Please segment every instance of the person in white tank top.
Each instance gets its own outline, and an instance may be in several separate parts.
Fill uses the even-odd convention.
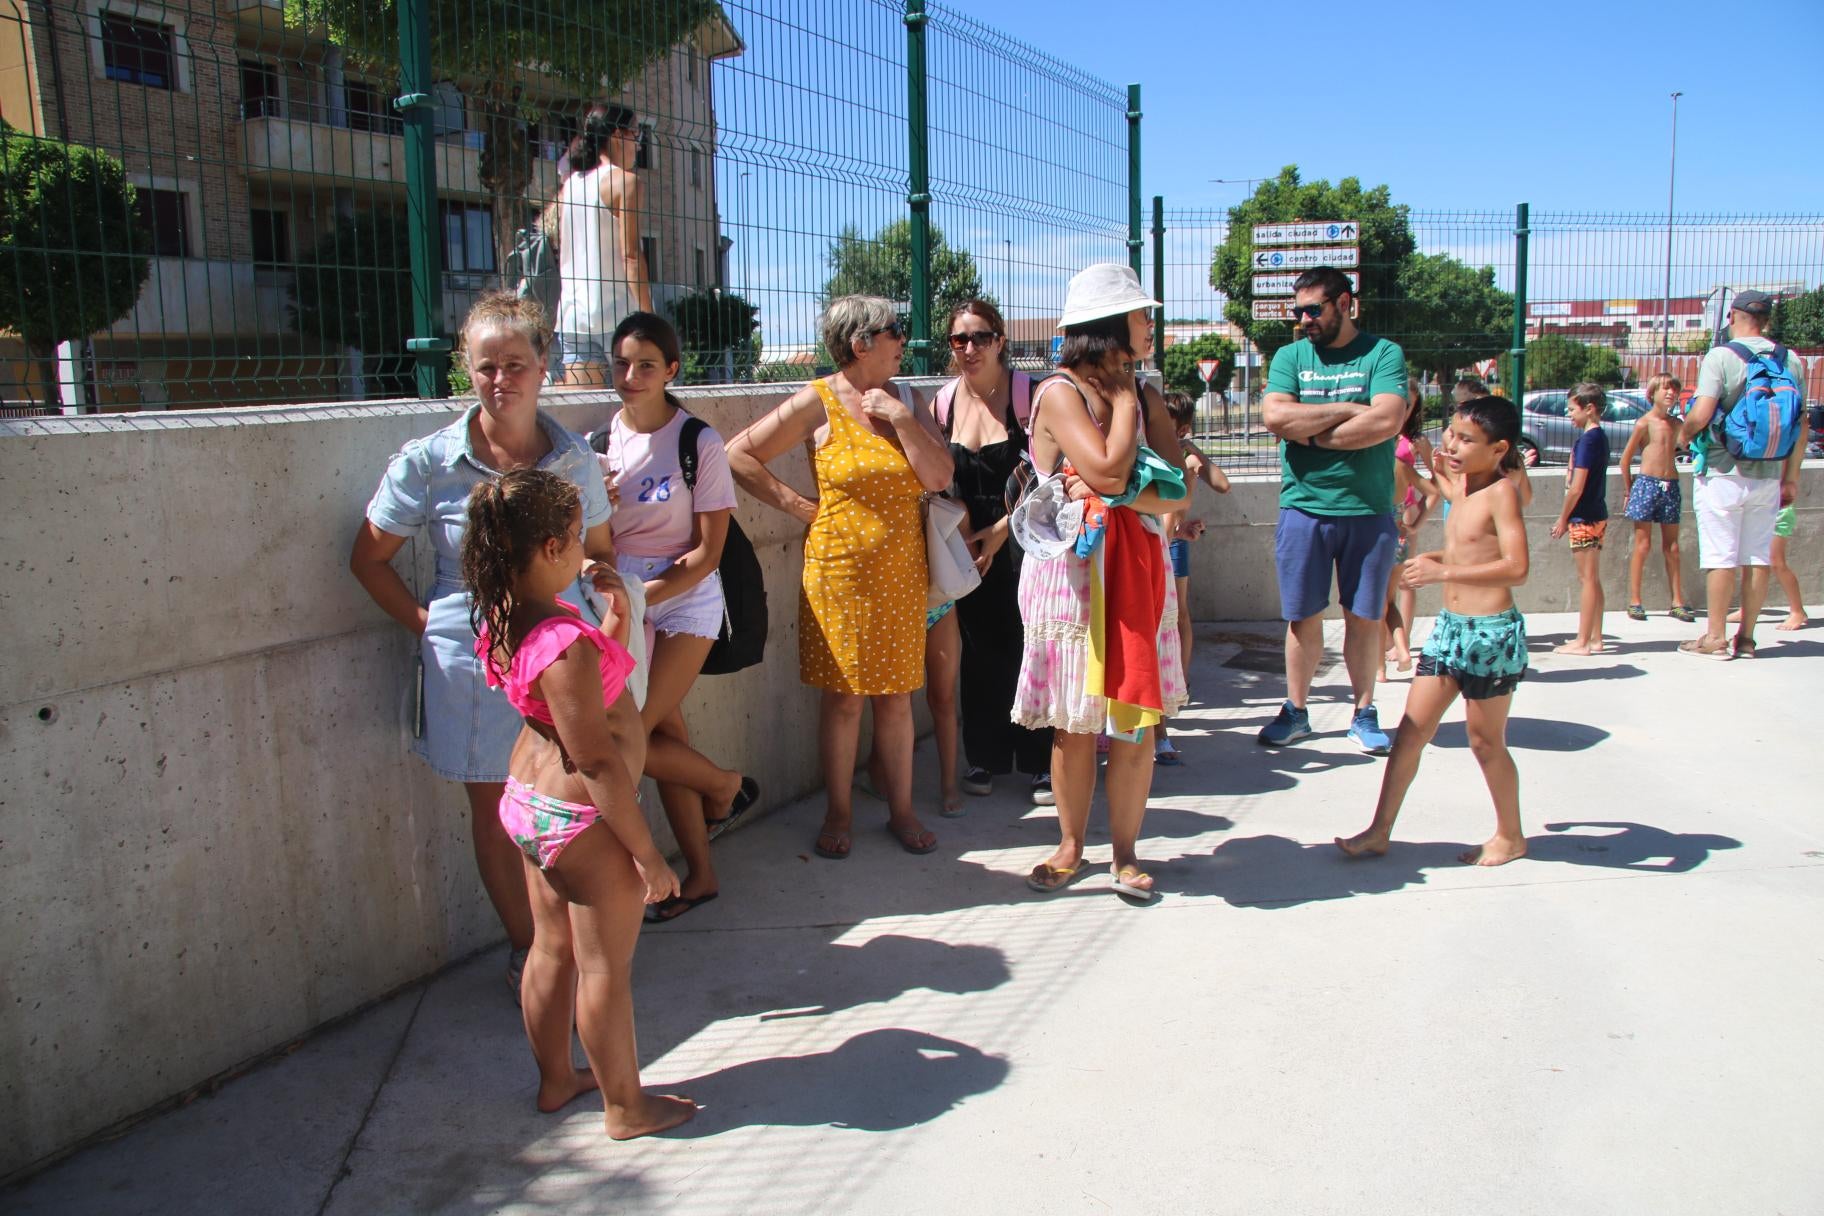
[[[565,385],[604,385],[608,383],[608,339],[621,319],[633,310],[652,310],[649,276],[640,247],[641,184],[633,166],[637,150],[638,126],[634,112],[621,105],[595,105],[584,116],[580,132],[568,150],[570,171],[560,186],[557,200],[559,267],[563,286],[554,326],[562,348]]]

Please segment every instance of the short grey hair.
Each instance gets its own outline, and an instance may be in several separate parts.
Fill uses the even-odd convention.
[[[894,302],[881,297],[865,295],[847,295],[831,301],[820,323],[820,335],[826,350],[840,369],[855,362],[861,352],[856,347],[861,339],[893,325],[900,318]]]

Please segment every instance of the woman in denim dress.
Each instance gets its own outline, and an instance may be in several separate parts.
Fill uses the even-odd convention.
[[[413,748],[441,776],[464,784],[470,805],[472,841],[481,879],[511,944],[508,981],[517,996],[519,975],[532,940],[533,923],[518,850],[497,818],[510,755],[522,717],[501,693],[488,688],[474,649],[469,593],[460,577],[460,555],[470,490],[479,482],[516,468],[545,468],[577,484],[581,495],[587,559],[581,572],[604,594],[625,595],[615,570],[606,491],[592,450],[537,407],[551,335],[541,308],[504,293],[491,293],[476,303],[464,324],[462,344],[479,400],[451,425],[406,444],[393,458],[368,506],[351,554],[351,572],[384,611],[420,637],[423,678],[422,731]],[[435,584],[422,604],[390,563],[406,542],[426,530],[435,553]]]

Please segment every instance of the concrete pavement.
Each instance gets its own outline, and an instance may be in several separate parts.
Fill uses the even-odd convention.
[[[1341,664],[1320,673],[1312,714],[1320,736],[1277,752],[1252,741],[1281,698],[1276,624],[1200,626],[1191,708],[1175,732],[1187,764],[1158,771],[1142,849],[1166,896],[1149,908],[1125,905],[1100,873],[1047,900],[1019,881],[1055,840],[1055,819],[1006,779],[957,821],[926,818],[943,842],[934,856],[908,857],[880,829],[882,807],[858,800],[854,857],[836,864],[809,855],[820,804],[781,808],[719,843],[723,898],[645,936],[636,965],[642,1053],[648,1085],[701,1100],[699,1119],[669,1137],[619,1146],[601,1136],[599,1107],[536,1115],[532,1065],[493,950],[308,1041],[296,1052],[1,1193],[0,1206],[17,1213],[731,1212],[1792,1213],[1824,1210],[1816,1131],[1824,1122],[1824,1049],[1814,1029],[1824,998],[1824,852],[1815,757],[1824,629],[1778,635],[1767,617],[1757,660],[1718,665],[1675,653],[1692,626],[1609,615],[1614,653],[1585,661],[1546,655],[1573,618],[1532,617],[1536,670],[1517,695],[1510,732],[1533,855],[1502,870],[1468,870],[1453,855],[1488,834],[1493,816],[1455,708],[1426,758],[1387,859],[1348,863],[1327,842],[1366,824],[1383,763],[1349,746]],[[930,741],[920,743],[921,806],[935,805]],[[1390,728],[1408,685],[1397,680],[1379,698]],[[1090,857],[1107,859],[1099,808]]]

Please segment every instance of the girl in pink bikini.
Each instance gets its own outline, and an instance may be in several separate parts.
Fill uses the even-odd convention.
[[[554,1112],[582,1093],[599,1088],[605,1100],[605,1131],[624,1140],[664,1130],[691,1118],[697,1107],[686,1098],[645,1094],[640,1086],[631,994],[631,962],[645,906],[678,895],[680,882],[657,849],[637,799],[634,775],[642,770],[647,736],[625,681],[635,665],[626,648],[628,621],[612,608],[600,632],[557,596],[574,582],[584,538],[577,486],[547,471],[526,468],[481,482],[471,492],[461,558],[481,663],[489,684],[502,690],[525,721],[512,751],[499,811],[502,824],[520,851],[536,929],[522,984],[523,1017],[540,1075],[538,1109]],[[591,1068],[575,1070],[570,1045],[573,1023]]]

